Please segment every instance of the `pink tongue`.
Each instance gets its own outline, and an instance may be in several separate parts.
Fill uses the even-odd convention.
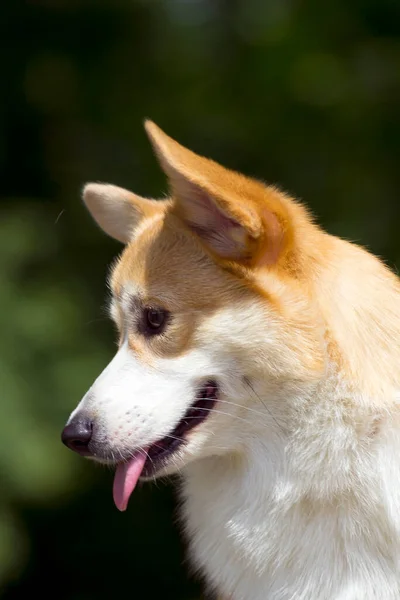
[[[121,511],[125,511],[127,507],[129,499],[135,487],[143,469],[146,458],[146,452],[140,452],[127,462],[118,465],[114,480],[113,489],[113,496],[116,507]]]

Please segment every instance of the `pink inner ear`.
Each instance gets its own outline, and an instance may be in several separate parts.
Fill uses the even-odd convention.
[[[247,233],[241,224],[224,213],[217,205],[210,195],[195,184],[187,183],[185,196],[183,201],[188,225],[195,232],[216,252],[220,255],[226,258],[240,258],[244,255],[246,248]]]

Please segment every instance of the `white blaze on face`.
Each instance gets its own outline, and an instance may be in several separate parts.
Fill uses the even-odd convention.
[[[159,359],[154,366],[145,365],[138,359],[125,342],[112,360],[95,382],[71,416],[69,422],[82,411],[93,424],[92,444],[96,451],[96,458],[109,458],[119,461],[114,481],[113,495],[116,506],[121,510],[125,510],[130,496],[134,489],[144,467],[148,447],[169,436],[196,399],[201,380],[201,373],[206,377],[211,371],[212,367],[208,355],[196,352],[189,353],[183,357],[172,359]],[[197,436],[196,448],[204,442],[204,436]]]
[[[121,510],[125,510],[131,495],[143,470],[146,459],[146,447],[169,434],[185,413],[194,393],[189,383],[171,372],[167,373],[140,363],[125,342],[114,358],[98,378],[71,416],[70,421],[80,410],[90,415],[93,425],[93,442],[107,448],[111,455],[125,460],[118,465],[114,481],[113,494],[116,506]]]
[[[77,412],[82,410],[93,419],[94,429],[93,438],[96,442],[96,427],[98,428],[99,442],[106,443],[110,450],[114,449],[123,456],[125,451],[147,446],[168,434],[182,417],[193,398],[194,391],[189,379],[185,380],[179,373],[175,373],[171,368],[166,369],[166,361],[160,361],[153,367],[143,364],[129,348],[125,341],[113,359],[100,375],[71,416],[70,421]]]

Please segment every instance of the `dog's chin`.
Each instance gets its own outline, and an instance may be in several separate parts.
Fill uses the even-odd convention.
[[[148,459],[146,459],[145,466],[139,479],[140,482],[153,481],[159,478],[168,477],[180,474],[186,465],[197,458],[187,450],[190,443],[181,448],[173,453],[162,461],[158,461],[154,463],[147,464]]]

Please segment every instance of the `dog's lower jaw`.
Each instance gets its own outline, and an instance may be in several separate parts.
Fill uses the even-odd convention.
[[[256,450],[239,461],[228,456],[197,461],[185,468],[182,490],[183,501],[183,519],[194,567],[203,572],[210,588],[216,589],[224,600],[343,600],[397,600],[400,596],[400,530],[397,516],[392,507],[385,506],[389,485],[391,497],[400,511],[400,471],[395,478],[388,471],[378,476],[379,481],[364,481],[361,489],[347,490],[328,501],[306,493],[298,487],[284,467],[285,455],[270,447],[269,457],[267,443],[262,454]],[[388,465],[397,464],[388,453],[393,451],[393,441],[377,453],[373,478]],[[400,441],[396,448],[400,453]]]

